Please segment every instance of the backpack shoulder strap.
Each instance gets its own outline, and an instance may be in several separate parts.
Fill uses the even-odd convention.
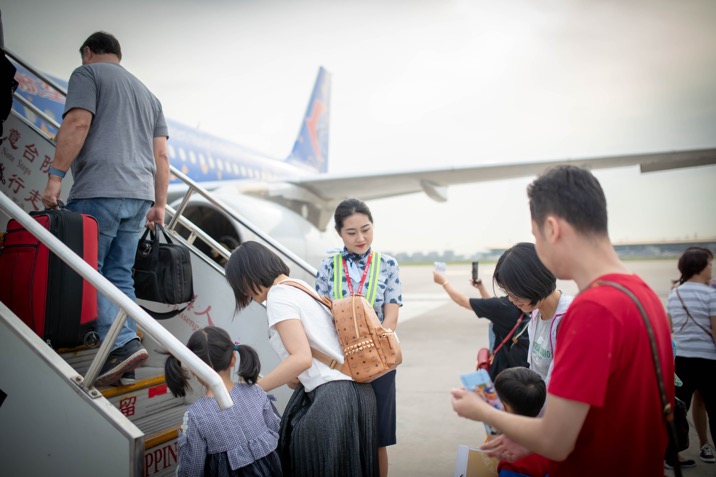
[[[311,296],[311,297],[330,310],[332,310],[332,301],[330,298],[320,295],[316,292],[303,285],[304,284],[288,279],[290,280],[285,280],[279,283],[282,285],[290,286],[300,290]]]
[[[312,357],[321,362],[327,366],[331,369],[335,369],[344,374],[348,376],[351,376],[348,364],[346,362],[342,363],[336,360],[312,347],[311,348]]]

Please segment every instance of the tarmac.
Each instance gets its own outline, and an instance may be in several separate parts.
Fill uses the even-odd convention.
[[[453,475],[457,449],[460,444],[478,448],[486,438],[483,424],[458,417],[452,409],[449,390],[460,386],[459,375],[475,369],[477,349],[488,346],[488,321],[476,317],[474,313],[453,303],[441,287],[433,282],[431,266],[402,266],[400,271],[404,304],[400,312],[398,332],[404,359],[397,372],[397,436],[398,444],[389,448],[389,476],[394,477],[433,477]],[[628,266],[645,280],[665,302],[673,279],[679,277],[675,259],[626,262]],[[696,461],[696,467],[682,470],[685,477],[716,477],[716,464],[703,463],[698,457],[698,439],[692,425],[690,447],[682,456]],[[450,282],[470,297],[480,296],[469,283],[470,265],[449,265],[446,274]],[[480,264],[480,276],[492,291],[491,280],[494,264]],[[573,282],[558,281],[558,288],[566,293],[577,294],[577,288]],[[615,475],[619,475],[619,463],[615,463]],[[665,470],[664,475],[671,476],[673,472]]]

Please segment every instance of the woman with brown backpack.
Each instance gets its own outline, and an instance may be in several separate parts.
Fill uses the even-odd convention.
[[[266,304],[270,343],[281,359],[280,364],[256,382],[267,392],[285,384],[295,388],[281,419],[278,449],[284,474],[299,477],[330,476],[372,477],[378,475],[375,396],[370,384],[355,382],[350,376],[328,366],[312,356],[312,348],[342,363],[343,354],[330,311],[318,301],[300,289],[287,284],[293,281],[311,289],[305,281],[289,278],[289,268],[276,254],[257,242],[247,241],[233,252],[226,266],[227,279],[234,292],[238,310],[247,307],[252,301]]]

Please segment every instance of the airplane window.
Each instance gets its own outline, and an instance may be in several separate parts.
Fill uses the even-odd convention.
[[[222,171],[224,170],[224,166],[223,162],[219,159],[216,160],[216,161],[218,169]]]
[[[186,161],[186,154],[183,148],[179,147],[179,156],[182,161]]]
[[[199,157],[199,161],[202,166],[205,166],[206,164],[206,163],[205,159],[203,155],[200,155]]]
[[[176,153],[174,148],[172,145],[168,144],[167,143],[167,147],[170,159],[174,158],[176,157]],[[183,157],[182,160],[184,160]]]
[[[215,162],[212,156],[209,156],[208,159],[211,170],[215,168]]]
[[[241,171],[241,175],[244,177],[248,176],[246,168],[243,166],[240,167]]]
[[[240,171],[238,166],[237,164],[233,164],[233,169],[235,174],[238,175],[239,175]]]
[[[196,156],[194,152],[190,150],[189,152],[189,156],[190,160],[192,163],[196,163]]]

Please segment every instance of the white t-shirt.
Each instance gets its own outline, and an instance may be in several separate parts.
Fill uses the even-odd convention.
[[[269,328],[269,341],[276,352],[283,361],[289,355],[275,326],[279,322],[291,319],[296,319],[300,320],[304,329],[310,346],[342,363],[344,359],[331,313],[326,308],[302,290],[289,286],[282,286],[280,283],[271,287],[268,293],[266,303]],[[351,377],[335,369],[331,369],[326,365],[314,358],[311,367],[299,375],[299,379],[308,393],[325,382],[340,380],[352,380]],[[289,279],[304,285],[310,290],[312,287],[302,280]]]
[[[527,359],[531,369],[538,373],[545,381],[548,385],[553,366],[554,349],[557,345],[557,333],[559,325],[563,317],[574,298],[573,296],[561,293],[560,297],[554,317],[549,320],[542,320],[540,310],[536,309],[532,312],[528,332],[530,342]]]
[[[534,370],[538,374],[546,381],[551,363],[552,363],[553,357],[550,335],[551,326],[555,318],[547,320],[538,319],[534,322],[536,323],[534,335],[530,337],[530,341],[532,350],[529,356],[530,369]]]

